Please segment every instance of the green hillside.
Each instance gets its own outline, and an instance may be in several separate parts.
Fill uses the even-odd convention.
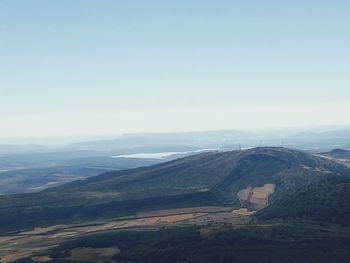
[[[270,205],[297,191],[328,178],[345,177],[350,176],[350,171],[347,167],[329,160],[311,155],[304,152],[282,148],[263,147],[240,151],[204,153],[148,167],[144,167],[122,171],[110,172],[83,180],[70,183],[35,194],[24,194],[0,197],[0,231],[17,230],[22,228],[84,221],[126,215],[132,215],[139,211],[172,208],[210,205],[233,206],[247,206],[253,209],[257,206],[251,203],[254,198],[254,191],[259,192],[266,183],[275,186],[275,192],[266,198]],[[243,190],[250,194],[247,200],[242,200],[239,194]]]
[[[297,219],[304,219],[326,221],[346,225],[350,224],[350,207],[349,203],[350,199],[350,179],[338,177],[336,178],[328,178],[318,183],[311,184],[301,189],[297,189],[282,197],[278,198],[258,214],[258,218],[263,219],[290,218]]]

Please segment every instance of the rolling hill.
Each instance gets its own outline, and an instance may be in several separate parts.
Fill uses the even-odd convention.
[[[347,167],[333,161],[303,152],[284,148],[263,147],[240,151],[220,152],[208,152],[152,166],[126,170],[109,172],[83,180],[77,181],[36,193],[5,196],[0,197],[0,231],[18,230],[24,228],[86,221],[117,216],[132,215],[140,211],[197,206],[211,206],[218,205],[223,206],[246,207],[250,209],[264,211],[265,206],[269,208],[299,193],[299,191],[307,191],[308,187],[314,187],[313,192],[318,192],[317,187],[320,183],[339,179],[347,180],[350,176],[350,171]]]
[[[342,149],[335,149],[333,150],[328,152],[322,153],[322,155],[327,156],[332,158],[341,159],[345,159],[350,160],[350,151]]]

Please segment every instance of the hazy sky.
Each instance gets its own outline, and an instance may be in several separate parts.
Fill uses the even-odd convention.
[[[192,0],[139,0],[109,1],[67,0],[35,1],[0,0],[0,137],[28,137],[37,136],[109,134],[127,132],[201,130],[231,128],[301,126],[329,124],[350,124],[350,1],[295,0],[291,1],[252,0],[248,1]]]

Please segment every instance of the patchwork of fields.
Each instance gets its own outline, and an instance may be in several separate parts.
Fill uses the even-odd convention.
[[[133,217],[118,218],[104,222],[100,221],[89,224],[75,225],[57,225],[44,228],[37,228],[6,236],[0,236],[0,259],[2,263],[7,263],[25,257],[31,256],[56,246],[60,243],[70,239],[84,236],[90,234],[102,233],[107,231],[129,229],[159,229],[163,227],[187,225],[204,225],[208,223],[223,223],[230,224],[234,227],[241,227],[245,225],[250,221],[249,217],[252,213],[245,209],[236,209],[232,207],[196,207],[192,208],[172,209],[147,212],[142,212]]]

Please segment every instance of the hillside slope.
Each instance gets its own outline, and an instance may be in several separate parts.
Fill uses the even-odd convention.
[[[346,159],[350,160],[350,151],[342,149],[335,149],[333,150],[328,152],[322,153],[322,155],[327,156],[332,158],[341,159]]]
[[[204,153],[152,166],[114,172],[110,172],[84,180],[74,182],[34,194],[25,194],[0,197],[0,231],[13,230],[27,227],[76,222],[125,215],[131,215],[139,211],[169,208],[209,205],[243,206],[255,209],[262,209],[269,203],[293,192],[328,178],[345,177],[350,176],[350,170],[344,166],[329,160],[298,151],[282,148],[263,147],[241,151]]]
[[[263,219],[274,219],[278,218],[291,219],[297,219],[320,220],[318,221],[337,223],[343,225],[348,225],[350,217],[350,208],[349,204],[350,196],[350,178],[343,178],[337,177],[335,178],[328,178],[317,183],[311,184],[304,188],[299,189],[286,195],[281,198],[276,198],[274,202],[258,214],[258,218]]]

